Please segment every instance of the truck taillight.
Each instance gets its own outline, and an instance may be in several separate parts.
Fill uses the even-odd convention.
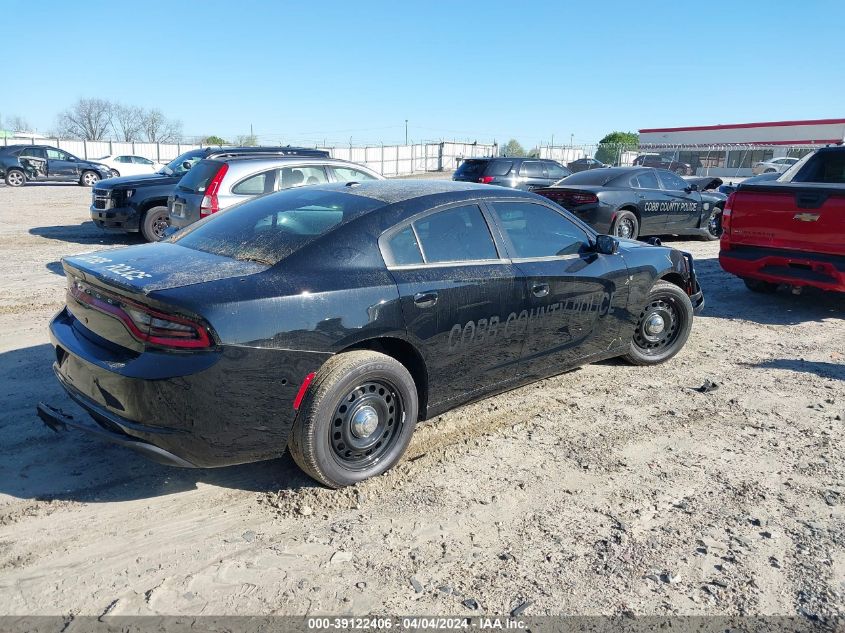
[[[162,347],[185,349],[211,348],[212,342],[208,329],[195,321],[179,316],[164,313],[111,293],[102,291],[76,279],[71,279],[68,290],[76,301],[121,321],[127,329],[137,340]]]
[[[723,210],[722,217],[722,248],[727,248],[728,244],[728,239],[730,235],[730,231],[732,216],[732,208],[736,194],[736,192],[732,192],[728,197]]]
[[[228,170],[228,164],[224,163],[211,180],[208,185],[200,207],[200,217],[202,218],[217,212],[220,210],[218,197],[218,193],[222,180]]]

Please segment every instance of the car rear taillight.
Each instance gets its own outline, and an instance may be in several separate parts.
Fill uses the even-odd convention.
[[[569,191],[565,190],[561,191],[548,190],[543,192],[543,195],[553,200],[564,207],[569,208],[587,204],[594,204],[599,202],[598,198],[596,194],[592,192],[578,191]]]
[[[220,210],[218,196],[217,196],[222,180],[228,170],[228,164],[224,163],[208,184],[206,191],[201,203],[200,212],[200,217],[202,218],[217,212]]]
[[[164,313],[111,293],[93,287],[77,279],[70,279],[69,284],[69,292],[73,298],[95,310],[120,320],[131,334],[139,341],[163,347],[188,349],[194,349],[211,347],[212,340],[206,327],[192,320],[180,316]]]
[[[489,184],[493,182],[494,178],[493,176],[483,176],[478,179],[478,182],[484,184]]]

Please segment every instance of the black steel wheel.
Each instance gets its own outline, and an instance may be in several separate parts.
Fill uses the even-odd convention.
[[[355,350],[335,355],[318,371],[301,404],[288,443],[292,457],[304,472],[324,485],[335,488],[351,485],[385,472],[400,460],[406,449],[415,428],[418,412],[417,387],[407,368],[391,356],[368,350]]]
[[[691,329],[693,317],[693,308],[690,300],[685,291],[674,284],[664,281],[658,281],[652,288],[645,304],[641,310],[626,359],[630,362],[640,365],[649,365],[661,363],[672,357],[680,351],[688,338]]]
[[[167,207],[163,206],[158,206],[147,210],[142,218],[140,226],[140,230],[143,237],[146,241],[151,242],[161,241],[165,236],[166,229],[170,226],[169,213]]]
[[[329,432],[334,456],[343,467],[355,470],[366,469],[376,463],[388,453],[399,436],[398,431],[404,421],[404,409],[398,389],[387,381],[369,381],[353,388],[338,404]]]
[[[712,241],[720,239],[722,232],[722,218],[723,208],[716,206],[714,206],[708,219],[706,227],[707,231],[707,236],[705,239]]]
[[[611,233],[617,237],[628,239],[636,239],[639,235],[639,224],[636,216],[630,211],[623,210],[619,212],[613,224]]]

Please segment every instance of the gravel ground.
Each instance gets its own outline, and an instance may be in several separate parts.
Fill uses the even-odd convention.
[[[76,433],[54,434],[40,423],[33,408],[40,399],[78,413],[52,376],[46,323],[64,301],[60,257],[137,242],[135,237],[102,236],[88,220],[89,189],[52,184],[0,189],[0,251],[4,268],[0,289],[0,613],[72,615],[129,614],[506,613],[523,604],[525,614],[790,614],[845,615],[845,466],[842,435],[845,412],[845,299],[819,293],[756,295],[718,268],[716,243],[673,241],[696,256],[707,304],[684,351],[667,365],[637,369],[614,361],[594,365],[444,414],[418,430],[406,460],[387,475],[343,491],[322,490],[301,474],[289,459],[209,471],[174,470]],[[720,386],[709,394],[695,391],[708,378]]]

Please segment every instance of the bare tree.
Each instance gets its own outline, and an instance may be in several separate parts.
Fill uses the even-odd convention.
[[[129,106],[121,104],[115,104],[113,108],[112,125],[115,138],[125,142],[132,142],[140,139],[143,126],[143,120],[144,114],[142,109],[136,106]]]
[[[112,128],[113,104],[107,100],[96,98],[80,99],[80,100],[68,109],[59,114],[56,131],[63,137],[97,141],[105,139]]]
[[[239,146],[246,147],[258,146],[258,141],[257,136],[253,134],[248,135],[240,135],[235,137],[234,143]]]
[[[182,125],[181,121],[166,118],[160,110],[156,109],[151,109],[143,113],[142,118],[142,129],[148,142],[177,142],[181,140],[182,134]]]
[[[18,115],[14,115],[11,117],[6,119],[6,124],[12,131],[19,132],[27,132],[31,131],[31,127],[28,121],[23,117]]]

